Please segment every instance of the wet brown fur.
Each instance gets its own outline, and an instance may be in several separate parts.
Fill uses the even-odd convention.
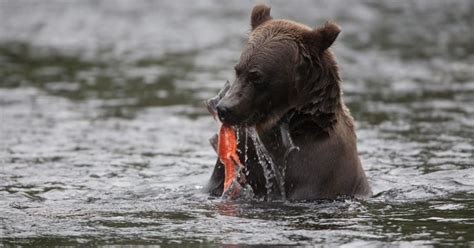
[[[341,81],[335,56],[329,48],[340,32],[339,26],[329,21],[319,28],[313,29],[305,25],[292,21],[272,18],[270,14],[270,6],[258,5],[253,9],[251,20],[252,31],[236,68],[237,71],[262,66],[273,66],[288,76],[286,95],[277,103],[272,102],[252,108],[261,108],[260,113],[246,111],[245,116],[258,116],[253,119],[249,117],[241,123],[254,123],[265,146],[285,176],[285,193],[289,199],[333,199],[339,196],[371,196],[371,191],[357,153],[356,136],[352,116],[342,100]],[[253,146],[250,141],[248,145],[247,163],[249,172],[248,181],[257,196],[270,197],[265,187],[265,179]],[[287,120],[289,127],[289,133],[300,150],[292,153],[288,157],[284,157],[287,148],[283,146],[279,132],[279,124]],[[222,190],[223,167],[218,161],[207,189],[211,193],[219,195]],[[282,194],[274,182],[273,194],[277,196]],[[274,61],[281,61],[284,56],[286,60],[285,65],[273,65]],[[240,93],[237,87],[229,93],[228,98]],[[239,150],[244,151],[245,144],[241,141]],[[244,140],[246,133],[241,133],[240,140]],[[235,84],[244,84],[240,78]],[[225,97],[222,102],[230,101]],[[246,101],[243,97],[240,101]],[[287,55],[291,52],[292,56]]]

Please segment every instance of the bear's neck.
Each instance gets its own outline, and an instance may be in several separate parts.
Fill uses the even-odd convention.
[[[333,128],[337,121],[339,114],[344,112],[344,104],[341,97],[342,95],[340,86],[341,82],[337,65],[333,53],[329,50],[324,52],[318,61],[316,61],[307,78],[305,90],[305,96],[295,109],[291,111],[287,114],[292,117],[288,119],[292,130],[307,130],[318,131],[323,133],[327,133]]]

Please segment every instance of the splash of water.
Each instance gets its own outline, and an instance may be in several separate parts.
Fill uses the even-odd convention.
[[[289,126],[288,122],[283,122],[280,126],[280,132],[283,144],[286,149],[286,151],[283,158],[284,164],[282,170],[282,178],[286,178],[287,161],[290,154],[295,151],[295,152],[300,150],[300,148],[294,144],[293,139],[292,141],[291,135],[289,130]],[[288,117],[291,118],[291,117],[292,116]]]
[[[246,168],[248,164],[248,138],[249,132],[247,128],[246,128],[242,130],[242,131],[245,136],[244,137],[244,153],[243,151],[244,159],[244,164]],[[249,174],[249,170],[246,170],[246,176],[250,175]]]
[[[280,190],[282,199],[286,201],[286,195],[284,182],[284,178],[281,174],[273,159],[261,140],[254,126],[247,128],[247,134],[249,134],[252,140],[255,147],[258,159],[262,167],[264,172],[264,176],[266,180],[266,185],[267,195],[271,196],[273,185],[273,178],[277,185]]]

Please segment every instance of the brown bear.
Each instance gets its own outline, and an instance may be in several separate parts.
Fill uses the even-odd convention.
[[[340,32],[340,27],[332,22],[327,22],[322,26],[315,29],[293,21],[281,19],[273,19],[270,15],[270,6],[258,5],[251,11],[251,32],[235,70],[236,79],[225,91],[216,108],[220,120],[239,129],[239,155],[245,163],[246,184],[250,186],[257,197],[276,199],[281,197],[292,200],[334,199],[341,196],[358,197],[369,197],[372,193],[357,153],[356,136],[352,116],[342,100],[341,83],[337,62],[330,48]],[[248,141],[248,133],[244,127],[255,126],[260,140],[276,168],[274,177],[269,179],[268,171],[263,167],[268,166],[258,155],[256,144]],[[224,167],[218,159],[209,183],[206,188],[212,195],[221,195],[223,190]],[[275,180],[270,185],[267,180]]]

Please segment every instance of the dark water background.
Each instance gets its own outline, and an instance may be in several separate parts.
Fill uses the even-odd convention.
[[[200,191],[210,175],[216,156],[207,141],[217,128],[201,101],[215,94],[227,79],[233,80],[233,69],[249,29],[249,14],[254,1],[0,1],[0,245],[21,244],[26,246],[53,245],[149,244],[201,246],[225,244],[319,244],[359,246],[374,245],[474,245],[474,1],[270,1],[273,17],[293,19],[314,26],[328,19],[336,20],[344,29],[334,48],[342,69],[345,99],[357,122],[360,156],[377,197],[365,201],[349,200],[334,202],[227,202],[209,197]]]

